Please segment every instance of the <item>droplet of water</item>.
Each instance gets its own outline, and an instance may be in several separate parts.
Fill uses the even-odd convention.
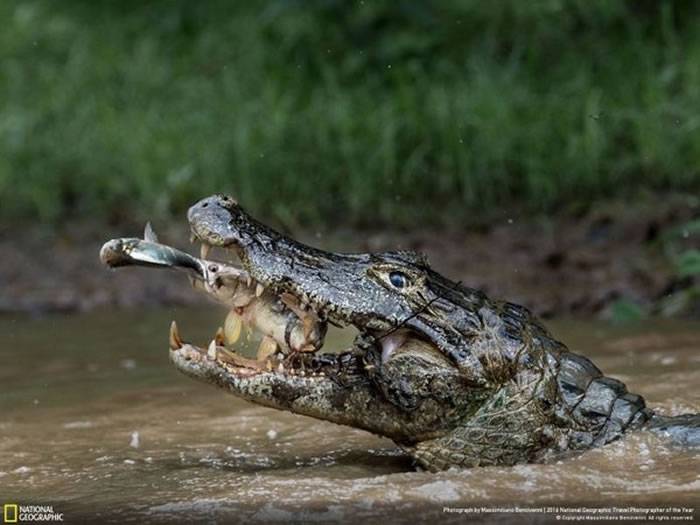
[[[120,366],[125,369],[130,370],[135,368],[136,366],[136,361],[133,359],[125,359],[121,361],[120,362]]]

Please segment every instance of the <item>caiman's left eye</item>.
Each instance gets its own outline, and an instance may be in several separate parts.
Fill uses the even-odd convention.
[[[391,284],[395,287],[400,289],[405,287],[408,283],[408,279],[406,275],[400,272],[394,271],[389,274],[389,280]]]

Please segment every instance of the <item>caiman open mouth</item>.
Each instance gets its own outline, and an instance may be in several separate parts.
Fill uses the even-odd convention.
[[[192,284],[209,294],[228,309],[227,315],[209,343],[201,346],[184,342],[175,321],[170,325],[169,344],[172,351],[178,351],[187,345],[189,359],[208,359],[225,368],[229,373],[246,378],[260,374],[276,374],[320,377],[324,375],[323,369],[335,360],[335,354],[320,354],[326,335],[326,321],[308,304],[288,292],[277,294],[271,289],[256,281],[247,271],[232,264],[208,260],[210,245],[202,242],[201,255],[206,267],[205,276],[192,278]],[[244,346],[243,339],[254,339],[260,339],[255,358],[244,357],[241,352]]]
[[[242,260],[237,246],[226,246],[225,253],[239,260],[222,262],[208,259],[213,246],[193,232],[191,242],[200,241],[201,274],[191,277],[192,284],[214,298],[228,309],[227,315],[209,343],[201,346],[184,342],[175,321],[170,325],[169,344],[171,351],[183,354],[185,360],[206,360],[222,367],[229,373],[242,378],[265,374],[314,378],[321,377],[337,363],[337,353],[321,353],[327,329],[327,318],[313,304],[289,291],[276,290],[256,280]],[[260,338],[255,358],[245,357],[242,353],[243,339]]]
[[[171,324],[169,337],[170,349],[187,361],[204,359],[222,366],[230,373],[247,377],[259,374],[278,374],[317,377],[339,361],[336,354],[320,354],[327,332],[327,319],[315,307],[293,293],[271,286],[267,287],[252,277],[245,265],[208,259],[211,247],[206,241],[202,242],[201,255],[199,259],[187,253],[161,243],[148,224],[143,238],[124,238],[109,240],[102,248],[100,254],[102,261],[110,267],[135,265],[186,270],[193,286],[207,294],[225,307],[227,315],[209,343],[201,346],[184,342],[175,322]],[[254,335],[260,341],[254,358],[246,357],[242,352]],[[238,251],[226,250],[235,257]]]
[[[323,354],[317,355],[317,352],[290,357],[278,352],[273,353],[263,358],[251,359],[239,354],[234,346],[226,342],[222,331],[217,331],[216,335],[206,347],[184,341],[179,332],[177,324],[174,320],[170,325],[169,342],[170,350],[186,361],[205,362],[217,365],[225,370],[230,374],[242,378],[249,378],[262,375],[286,377],[297,376],[311,379],[325,377],[327,369],[336,362],[337,358],[334,354]]]

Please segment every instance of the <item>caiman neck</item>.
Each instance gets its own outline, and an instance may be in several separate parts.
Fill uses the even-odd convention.
[[[587,358],[571,352],[562,346],[535,353],[537,357],[493,394],[475,415],[445,436],[402,447],[414,457],[419,465],[431,471],[443,470],[452,466],[469,467],[495,465],[511,465],[528,461],[541,461],[606,444],[619,438],[628,430],[643,427],[654,414],[646,408],[643,397],[628,392],[624,384],[617,380],[606,376]]]

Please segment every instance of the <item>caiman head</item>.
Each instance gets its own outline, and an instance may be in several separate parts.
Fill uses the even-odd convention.
[[[582,441],[592,432],[586,415],[576,421],[564,399],[559,371],[567,367],[577,374],[572,392],[584,391],[601,373],[583,357],[569,362],[569,355],[522,306],[488,300],[482,293],[449,280],[432,270],[423,256],[406,251],[353,254],[332,253],[306,246],[254,220],[231,196],[215,195],[192,205],[187,215],[193,236],[206,247],[224,248],[232,259],[238,259],[248,289],[287,306],[308,326],[353,326],[359,331],[352,348],[342,352],[324,347],[325,330],[317,330],[313,345],[298,351],[267,354],[264,362],[234,357],[236,352],[219,337],[207,347],[184,343],[176,330],[170,334],[171,360],[185,374],[216,385],[253,402],[371,431],[394,440],[423,467],[433,470],[456,466],[507,464],[538,459],[550,451],[571,448],[571,439]],[[226,280],[215,285],[226,288]]]

